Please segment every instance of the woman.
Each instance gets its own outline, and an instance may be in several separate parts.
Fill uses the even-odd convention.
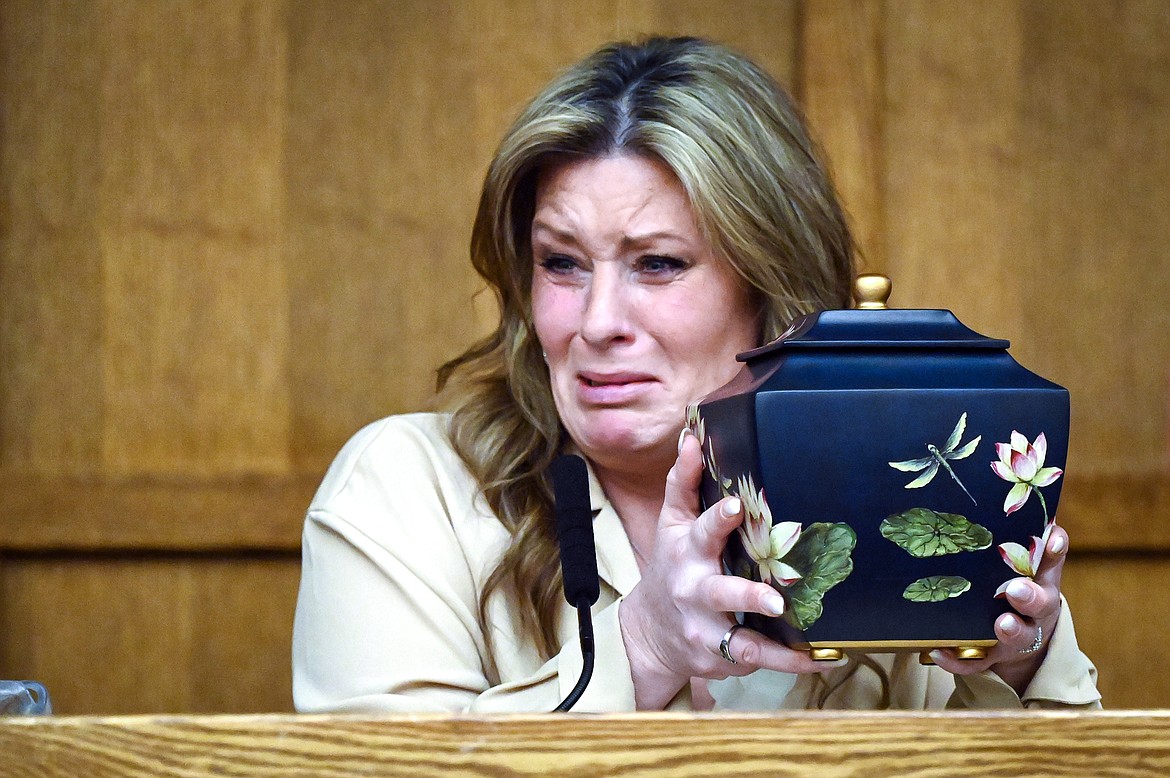
[[[606,46],[555,80],[523,113],[504,139],[487,174],[471,243],[472,262],[497,294],[502,317],[496,332],[439,371],[452,412],[395,417],[365,428],[342,450],[309,510],[304,537],[304,567],[294,635],[294,699],[299,710],[546,711],[573,687],[581,667],[574,614],[562,598],[546,470],[565,449],[581,453],[589,463],[602,596],[594,611],[598,657],[593,680],[574,710],[610,711],[734,707],[884,707],[1098,705],[1092,666],[1079,650],[1058,587],[1068,536],[1056,529],[1036,580],[1019,579],[1007,595],[1016,613],[999,618],[998,643],[985,661],[962,663],[943,650],[931,668],[906,655],[854,656],[826,666],[744,628],[730,633],[735,612],[783,613],[785,599],[768,585],[721,574],[720,549],[742,520],[742,504],[732,496],[701,513],[697,493],[702,466],[699,444],[683,430],[685,406],[727,382],[739,369],[733,355],[776,337],[794,317],[815,309],[848,306],[854,249],[840,207],[796,111],[783,91],[756,66],[716,45],[691,38]]]

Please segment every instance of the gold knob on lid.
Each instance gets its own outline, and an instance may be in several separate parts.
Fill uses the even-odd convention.
[[[871,273],[857,275],[854,284],[854,297],[857,309],[886,309],[888,300],[891,294],[892,286],[890,279],[886,275]]]

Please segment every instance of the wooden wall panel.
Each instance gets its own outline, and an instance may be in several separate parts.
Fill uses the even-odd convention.
[[[636,39],[648,35],[699,35],[719,40],[751,56],[785,84],[793,84],[798,60],[798,2],[794,0],[728,0],[715,4],[701,0],[603,0],[586,4],[579,2],[547,3],[531,0],[478,0],[460,5],[462,12],[472,17],[474,33],[462,43],[475,61],[476,84],[472,98],[477,109],[473,148],[480,172],[484,169],[501,136],[524,104],[557,72],[607,41]]]
[[[286,471],[288,454],[287,319],[282,227],[285,35],[280,5],[266,2],[187,2],[179,4],[107,3],[103,20],[106,60],[102,86],[100,231],[104,270],[105,366],[104,460],[106,472],[119,475],[160,472],[193,476]]]
[[[0,295],[0,467],[9,470],[43,469],[55,472],[92,472],[100,470],[102,417],[102,268],[97,243],[98,181],[100,174],[100,145],[96,127],[99,122],[101,71],[100,10],[96,4],[47,4],[29,0],[0,5]]]
[[[0,676],[44,678],[63,711],[288,710],[288,637],[296,588],[296,529],[311,491],[289,471],[287,360],[287,296],[283,255],[285,26],[282,3],[21,3],[0,5],[0,86],[4,120],[0,137],[0,477],[3,521],[0,530]],[[257,562],[238,555],[240,549],[270,549]],[[177,555],[186,548],[215,553],[219,558]],[[161,552],[164,558],[140,558],[140,548]]]
[[[57,712],[67,714],[196,711],[291,711],[290,638],[299,571],[299,556],[250,557],[229,555],[218,558],[170,555],[112,558],[100,556],[16,556],[0,560],[0,677],[34,678],[47,685]]]
[[[1170,664],[1170,647],[1162,615],[1170,611],[1170,566],[1164,556],[1147,555],[1094,554],[1070,557],[1066,566],[1062,588],[1071,605],[1081,645],[1100,670],[1099,685],[1105,707],[1159,708],[1170,707],[1170,692],[1160,669]]]
[[[886,231],[897,304],[949,307],[975,329],[1014,340],[1013,353],[1027,366],[1069,387],[1074,401],[1069,477],[1124,474],[1166,477],[1170,431],[1170,338],[1166,338],[1170,269],[1163,256],[1170,230],[1170,34],[1170,8],[1164,4],[1090,4],[1001,2],[973,5],[897,2],[884,15],[884,57],[887,88],[884,133]]]
[[[5,374],[0,460],[7,469],[64,472],[211,474],[284,471],[287,457],[286,321],[280,225],[283,112],[283,31],[275,3],[191,4],[119,3],[97,4],[20,4],[5,8],[5,109],[12,120],[5,132],[6,208],[11,226],[4,231],[3,293],[7,302],[0,325]]]
[[[1073,391],[1075,435],[1071,455],[1101,474],[1170,473],[1170,267],[1165,250],[1170,243],[1170,15],[1170,5],[1154,2],[1090,5],[1042,2],[1022,5],[1021,22],[1027,54],[1023,69],[1026,171],[1027,227],[1021,237],[1021,252],[1031,257],[1029,277],[1021,281],[1028,291],[1029,356]],[[1131,521],[1165,523],[1164,515],[1131,517]]]
[[[883,52],[886,92],[883,124],[884,198],[889,272],[895,282],[893,304],[902,307],[943,307],[952,309],[966,324],[989,334],[1026,341],[1035,334],[1026,329],[1029,277],[1041,271],[1019,253],[1019,238],[1024,232],[1019,109],[1023,91],[1018,77],[1023,46],[1016,2],[998,0],[977,5],[913,2],[887,7],[883,20]]]
[[[486,327],[473,313],[471,298],[478,285],[465,257],[475,181],[483,164],[472,156],[462,133],[472,125],[472,61],[459,54],[472,33],[455,3],[399,3],[392,9],[378,3],[325,4],[297,4],[290,7],[290,99],[286,167],[290,282],[294,451],[299,467],[320,471],[357,428],[381,416],[423,407],[433,392],[435,366]]]
[[[845,206],[858,248],[861,269],[870,272],[888,273],[885,232],[883,143],[884,75],[882,53],[882,5],[880,0],[811,0],[803,4],[800,31],[799,79],[794,86],[807,118],[825,152],[840,198]]]

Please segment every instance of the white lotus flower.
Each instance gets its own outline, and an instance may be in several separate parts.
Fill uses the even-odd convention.
[[[749,556],[758,568],[760,580],[766,583],[776,582],[779,586],[788,586],[801,578],[801,573],[781,560],[793,549],[801,534],[801,525],[797,522],[781,522],[774,525],[772,514],[762,490],[756,490],[752,479],[750,475],[738,479],[738,493],[743,504],[744,520],[738,531]]]

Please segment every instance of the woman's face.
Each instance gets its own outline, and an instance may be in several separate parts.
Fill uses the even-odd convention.
[[[534,263],[532,302],[535,331],[545,352],[557,409],[570,436],[589,458],[605,468],[661,474],[673,463],[686,405],[728,382],[739,369],[734,354],[758,345],[758,319],[745,288],[727,262],[716,255],[699,230],[682,185],[666,165],[644,156],[622,155],[566,163],[542,173],[538,183],[531,237]]]

